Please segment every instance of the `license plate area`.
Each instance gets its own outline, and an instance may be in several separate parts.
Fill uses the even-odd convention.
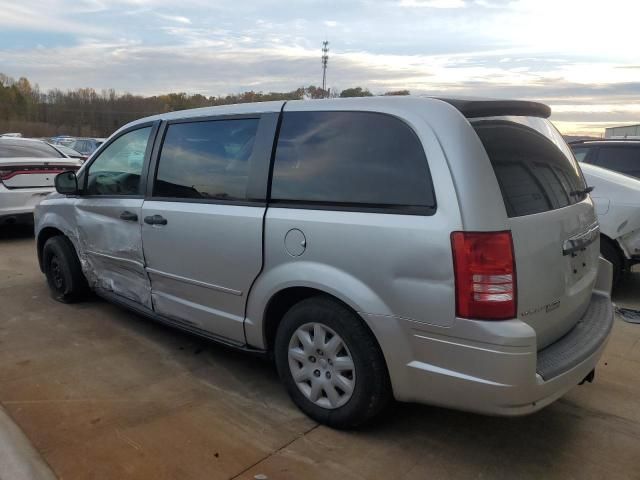
[[[572,252],[568,255],[569,261],[569,266],[570,270],[569,275],[572,284],[580,280],[589,270],[589,257],[587,254],[587,248],[582,248]]]
[[[589,249],[593,248],[596,241],[599,237],[599,225],[595,223],[586,230],[568,239],[564,242],[562,252],[564,257],[569,259],[569,284],[574,284],[582,278],[591,267],[591,262],[589,253]]]

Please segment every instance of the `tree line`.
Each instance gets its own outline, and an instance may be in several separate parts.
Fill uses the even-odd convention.
[[[200,94],[174,93],[150,96],[135,95],[128,93],[118,93],[112,89],[97,91],[91,88],[81,88],[64,91],[57,88],[42,92],[37,84],[32,85],[27,78],[22,77],[16,80],[0,72],[0,133],[18,132],[31,137],[48,137],[65,134],[74,136],[97,137],[106,137],[122,125],[139,118],[160,113],[193,108],[253,102],[279,100],[291,100],[307,98],[348,97],[373,96],[368,89],[360,87],[348,88],[339,92],[329,92],[315,86],[301,87],[288,92],[271,92],[267,93],[251,91],[223,96],[205,96]],[[389,91],[383,95],[410,95],[408,90]]]

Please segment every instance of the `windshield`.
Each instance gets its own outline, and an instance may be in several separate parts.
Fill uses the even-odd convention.
[[[482,142],[490,160],[497,178],[509,217],[516,217],[544,212],[568,206],[582,201],[586,196],[584,179],[571,151],[562,137],[549,120],[535,117],[504,117],[480,118],[472,121],[472,125]]]

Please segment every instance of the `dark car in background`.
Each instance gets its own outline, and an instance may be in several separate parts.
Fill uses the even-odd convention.
[[[68,145],[71,148],[82,154],[86,159],[103,143],[105,139],[101,138],[79,138],[72,143]]]
[[[623,139],[603,139],[605,140],[582,141],[572,142],[570,146],[575,156],[578,161],[594,165],[621,173],[633,177],[640,178],[640,140]]]
[[[74,137],[67,135],[59,135],[55,137],[51,137],[49,144],[50,143],[56,145],[65,145],[65,146],[69,145],[75,141],[75,137]]]

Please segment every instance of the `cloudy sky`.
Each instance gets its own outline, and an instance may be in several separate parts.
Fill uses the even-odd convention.
[[[450,94],[535,99],[551,104],[554,121],[564,133],[601,133],[604,126],[640,122],[640,50],[638,46],[639,0],[299,0],[295,1],[255,0],[0,0],[0,71],[13,77],[26,76],[43,89],[89,87],[150,95],[175,91],[216,95],[245,91],[283,91],[321,82],[320,47],[325,36],[330,42],[328,85],[336,90],[359,85],[378,93],[394,89],[409,89],[416,94]]]

